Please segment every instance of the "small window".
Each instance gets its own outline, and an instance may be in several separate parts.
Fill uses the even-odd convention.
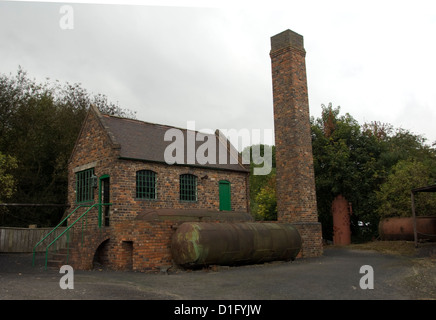
[[[195,175],[189,174],[184,174],[180,175],[180,200],[185,201],[193,201],[193,202],[197,201],[197,178]]]
[[[136,174],[136,198],[139,199],[156,199],[156,173],[152,171],[148,170],[141,170],[143,171],[138,171]]]
[[[94,168],[93,168],[85,170],[76,173],[76,201],[79,203],[93,201],[94,195],[93,184]]]

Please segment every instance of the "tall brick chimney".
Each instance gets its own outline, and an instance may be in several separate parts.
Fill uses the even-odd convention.
[[[270,54],[272,65],[272,71],[276,160],[277,179],[276,183],[278,219],[279,222],[288,222],[294,224],[299,230],[303,240],[303,246],[302,255],[307,257],[322,255],[322,238],[321,225],[318,221],[313,160],[310,126],[305,57],[306,53],[302,36],[290,30],[287,30],[272,37]]]

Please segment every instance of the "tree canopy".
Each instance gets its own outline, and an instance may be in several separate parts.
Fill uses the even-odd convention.
[[[385,181],[377,192],[377,198],[380,204],[378,210],[380,217],[392,217],[399,216],[406,217],[411,215],[411,190],[417,188],[429,185],[435,184],[436,178],[432,173],[432,168],[425,162],[413,159],[401,160],[393,166],[392,170]],[[417,200],[415,204],[417,213],[429,215],[436,213],[436,193],[420,193],[415,196]]]
[[[0,195],[0,202],[7,195],[8,201],[13,203],[62,204],[66,203],[67,183],[67,170],[68,160],[89,106],[94,103],[103,113],[134,118],[134,113],[108,101],[106,96],[100,94],[94,95],[90,94],[78,84],[67,84],[61,85],[58,81],[52,82],[38,83],[27,76],[26,72],[19,68],[16,75],[0,75],[0,178],[8,183],[2,184]],[[8,208],[0,212],[0,223],[4,225],[23,226],[30,224],[37,224],[41,226],[53,225],[63,213],[63,209],[22,207],[18,208]]]
[[[0,193],[0,203],[4,202],[5,200],[9,198],[14,194],[15,190],[15,185],[16,183],[14,177],[10,172],[17,167],[17,160],[13,157],[4,155],[0,152],[0,186],[1,184]]]

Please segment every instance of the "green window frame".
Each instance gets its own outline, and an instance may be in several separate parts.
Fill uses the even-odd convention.
[[[89,202],[94,200],[94,190],[93,186],[94,168],[90,168],[92,169],[87,169],[76,173],[76,202],[79,203]]]
[[[136,172],[136,199],[144,199],[151,200],[156,199],[156,172],[149,170],[141,170]]]
[[[180,200],[182,201],[195,202],[197,201],[197,176],[190,174],[184,174],[180,175]]]

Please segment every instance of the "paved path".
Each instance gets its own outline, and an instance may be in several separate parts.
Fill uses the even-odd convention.
[[[435,291],[423,291],[414,280],[416,273],[413,258],[380,254],[374,252],[331,247],[325,250],[323,256],[318,258],[300,259],[293,262],[279,262],[267,264],[226,268],[220,267],[203,271],[169,271],[169,274],[146,274],[137,272],[93,271],[74,270],[74,289],[61,289],[59,283],[62,276],[57,269],[44,271],[41,266],[31,268],[31,254],[0,254],[0,299],[111,299],[208,300],[258,300],[343,299],[373,299],[377,300],[394,299],[436,299]],[[361,289],[359,283],[364,274],[359,272],[362,265],[370,265],[374,272],[374,289]],[[40,255],[37,262],[42,263]]]

